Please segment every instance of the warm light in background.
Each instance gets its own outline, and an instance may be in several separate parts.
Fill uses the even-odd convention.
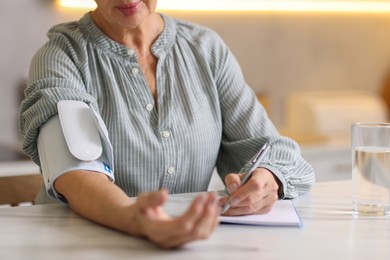
[[[57,0],[57,2],[60,7],[73,8],[92,9],[96,8],[96,3],[92,0]]]
[[[379,1],[363,0],[357,1],[349,0],[330,0],[326,1],[316,0],[310,0],[302,1],[296,0],[159,0],[157,8],[158,10],[187,11],[262,11],[311,12],[390,12],[390,1]],[[56,0],[61,7],[67,7],[88,9],[92,9],[96,8],[96,3],[92,0]]]

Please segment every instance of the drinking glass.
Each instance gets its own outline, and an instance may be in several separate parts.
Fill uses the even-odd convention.
[[[353,214],[360,216],[384,216],[390,214],[390,124],[386,123],[354,123],[352,126],[352,171],[353,193]]]

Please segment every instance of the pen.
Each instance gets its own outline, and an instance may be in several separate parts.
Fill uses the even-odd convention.
[[[241,187],[242,186],[247,183],[247,182],[252,175],[254,170],[258,167],[262,159],[266,153],[271,147],[268,143],[265,143],[262,147],[248,163],[250,165],[245,165],[243,169],[247,168],[243,179],[241,183]],[[230,196],[228,200],[225,204],[222,210],[222,214],[223,214],[231,207]],[[243,170],[239,171],[242,172]]]

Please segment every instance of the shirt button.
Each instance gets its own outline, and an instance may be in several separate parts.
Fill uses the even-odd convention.
[[[170,175],[174,174],[175,172],[175,168],[174,167],[170,167],[167,169],[167,173]]]
[[[139,69],[134,67],[134,68],[131,69],[131,72],[134,76],[138,74],[139,73]]]
[[[147,110],[150,111],[153,109],[153,104],[147,104],[146,107]]]
[[[169,138],[171,135],[172,134],[168,131],[162,131],[162,136],[165,138]]]
[[[133,54],[134,56],[135,52],[133,49],[128,49],[127,54],[128,52],[128,55],[132,56]]]

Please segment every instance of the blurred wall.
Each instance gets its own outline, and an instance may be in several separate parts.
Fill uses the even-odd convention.
[[[283,126],[284,100],[290,91],[310,89],[366,89],[379,92],[384,77],[390,67],[390,14],[380,14],[270,13],[216,13],[170,12],[172,16],[193,21],[209,27],[217,31],[228,44],[240,63],[249,85],[258,92],[266,95],[269,101],[269,113],[277,126]],[[54,24],[80,18],[83,12],[60,11],[54,7],[54,1],[46,0],[16,0],[8,1],[2,0],[0,11],[0,33],[1,37],[0,60],[0,80],[1,84],[0,107],[0,144],[18,145],[18,135],[16,123],[18,110],[20,89],[27,76],[29,63],[33,54],[46,40],[46,32]]]
[[[1,0],[0,17],[0,39],[0,87],[1,91],[0,98],[0,146],[19,146],[19,141],[17,125],[17,117],[19,106],[21,90],[24,86],[27,78],[29,65],[31,59],[35,52],[46,40],[46,32],[53,24],[74,19],[80,15],[75,13],[63,14],[56,11],[52,0]]]

